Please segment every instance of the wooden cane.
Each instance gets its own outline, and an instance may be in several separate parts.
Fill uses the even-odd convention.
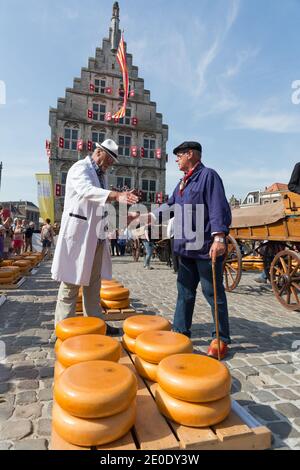
[[[216,261],[212,259],[212,269],[213,279],[214,299],[214,304],[215,322],[216,328],[217,344],[218,354],[218,358],[219,362],[221,360],[220,351],[220,345],[219,326],[219,317],[218,313],[217,294],[216,275]]]

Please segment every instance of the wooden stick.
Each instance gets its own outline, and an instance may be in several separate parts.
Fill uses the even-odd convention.
[[[219,362],[221,360],[220,353],[220,345],[219,326],[219,317],[218,313],[217,294],[216,275],[216,261],[212,259],[212,269],[213,279],[214,299],[214,306],[215,320],[216,330],[217,342],[218,354],[218,358]]]

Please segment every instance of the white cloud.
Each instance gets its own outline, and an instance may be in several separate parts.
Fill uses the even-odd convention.
[[[300,115],[295,115],[284,113],[273,113],[260,112],[252,114],[248,113],[242,114],[237,115],[234,119],[235,125],[234,127],[244,129],[257,130],[275,133],[279,133],[283,134],[288,133],[300,133]]]
[[[252,49],[244,50],[239,52],[237,56],[236,63],[229,66],[222,76],[222,77],[226,78],[230,78],[234,77],[238,75],[242,67],[245,63],[251,59],[256,57],[258,54],[260,50],[259,48],[254,48]]]

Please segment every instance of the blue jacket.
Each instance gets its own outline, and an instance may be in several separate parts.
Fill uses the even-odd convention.
[[[175,209],[175,215],[174,226],[180,224],[182,231],[182,238],[176,240],[176,234],[174,241],[174,252],[180,256],[197,259],[209,259],[209,253],[213,240],[212,234],[218,232],[224,232],[227,236],[231,222],[231,212],[230,207],[227,201],[222,181],[219,175],[215,171],[200,164],[192,176],[188,181],[182,195],[180,195],[178,184],[168,202],[155,211],[156,216],[161,212],[163,212],[175,204],[179,206],[183,209],[186,204],[191,205],[191,214],[190,218],[193,231],[204,230],[204,237],[202,249],[194,250],[187,249],[186,244],[192,241],[186,238],[184,231],[184,226],[186,217],[178,218]],[[196,207],[197,203],[203,205],[204,215],[204,224],[198,222],[196,228]]]

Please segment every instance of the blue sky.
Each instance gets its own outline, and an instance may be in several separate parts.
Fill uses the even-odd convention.
[[[292,82],[300,79],[300,0],[171,0],[120,0],[121,28],[125,30],[125,40],[147,88],[169,127],[168,149],[170,161],[167,167],[167,188],[170,193],[180,176],[172,156],[172,149],[184,140],[199,140],[204,147],[203,161],[205,165],[216,169],[223,179],[227,195],[243,196],[250,190],[259,189],[276,182],[287,182],[294,164],[300,160],[300,106],[292,103]],[[45,139],[50,137],[49,119],[49,106],[56,107],[57,97],[62,97],[90,56],[94,56],[96,47],[101,47],[103,37],[107,37],[110,23],[113,0],[0,0],[0,103],[1,99],[1,81],[6,85],[6,105],[0,104],[0,159],[4,165],[0,200],[37,200],[35,172],[48,172],[48,163],[45,151]]]

